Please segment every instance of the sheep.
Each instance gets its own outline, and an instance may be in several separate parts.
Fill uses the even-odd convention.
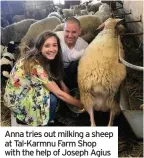
[[[52,30],[55,32],[59,31],[63,31],[64,27],[64,23],[62,23],[58,25]]]
[[[64,23],[62,23],[58,25],[52,30],[55,32],[59,31],[63,31],[64,27]]]
[[[91,43],[91,42],[95,37],[97,34],[98,33],[90,31],[85,34],[80,37],[83,38],[87,43]]]
[[[99,7],[99,11],[97,11],[94,15],[100,18],[100,19],[102,23],[106,20],[111,16],[111,13],[109,5],[108,5],[105,3],[103,4]]]
[[[92,15],[84,15],[86,16],[81,16],[77,18],[80,22],[82,28],[81,35],[83,35],[88,32],[91,31],[97,30],[96,29],[101,23],[98,17],[96,17]]]
[[[110,12],[98,11],[93,15],[97,17],[101,20],[101,24],[102,23],[108,19],[111,15],[111,13]]]
[[[95,30],[96,30],[96,29],[101,23],[100,19],[98,17],[91,15],[87,15],[78,17],[77,18],[80,22],[82,30],[81,36],[82,35],[83,35],[89,31],[92,30],[90,31]],[[63,31],[64,25],[64,23],[60,23],[62,24],[57,25],[55,29],[53,30],[54,32],[59,31]]]
[[[104,3],[99,7],[99,11],[108,12],[112,11],[111,10],[109,5],[105,3]]]
[[[17,51],[17,47],[18,49],[19,42],[10,41],[8,44],[8,46],[5,46],[1,44],[0,46],[1,48],[1,56],[2,58],[3,54],[8,52],[12,53],[16,53]]]
[[[33,46],[34,41],[38,35],[45,31],[49,30],[53,30],[57,25],[61,23],[61,21],[56,17],[48,17],[46,18],[41,20],[31,25],[28,31],[25,36],[21,39],[21,45],[24,45]]]
[[[69,8],[72,9],[73,9],[77,6],[80,10],[81,8],[81,10],[86,9],[86,5],[85,4],[82,4],[78,5],[73,5]]]
[[[1,69],[1,73],[2,81],[3,81],[9,78],[10,70],[11,72],[14,62],[14,55],[13,55],[10,53],[4,53],[2,58],[0,60]],[[9,57],[10,59],[11,60],[8,59]]]
[[[76,9],[62,9],[62,11],[63,15],[62,13],[63,18],[64,18],[67,19],[65,18],[76,16],[74,15],[79,14]]]
[[[80,35],[85,41],[89,43],[94,39],[97,34],[96,28],[101,24],[101,22],[98,17],[96,17],[92,15],[84,15],[86,16],[82,16],[78,17],[79,22],[80,20],[81,28],[82,28],[81,31],[81,35]]]
[[[86,9],[80,10],[80,14],[81,16],[84,15],[88,15],[88,10],[86,5]]]
[[[92,11],[87,13],[89,14],[87,15],[94,15],[96,13]]]
[[[63,14],[62,9],[57,6],[55,6],[56,11],[62,16],[63,16]]]
[[[28,18],[27,17],[26,15],[14,15],[12,19],[12,20],[15,24],[16,21],[16,23],[21,21]]]
[[[50,17],[56,17],[60,19],[61,21],[62,22],[63,22],[63,18],[61,16],[58,12],[52,12],[47,16]]]
[[[73,5],[69,7],[71,8],[69,9],[74,9],[76,6],[78,9],[79,5]]]
[[[72,9],[76,10],[74,12],[76,16],[88,15],[89,14],[88,9],[89,8],[85,5],[73,5],[75,6],[71,6],[71,10]],[[90,15],[92,15],[91,13]]]
[[[24,37],[28,30],[31,24],[35,23],[38,20],[30,19],[25,19],[27,20],[23,20],[20,22],[15,23],[8,26],[4,28],[1,28],[1,39],[3,43],[3,45],[8,45],[9,42],[12,41],[18,42]]]
[[[77,8],[80,6],[76,5],[73,7],[75,9],[62,9],[56,6],[55,7],[57,11],[62,17],[64,19],[75,16],[75,15],[79,16],[77,15],[81,15],[80,8]]]
[[[1,54],[1,58],[3,54],[7,52],[7,47],[6,46],[0,45],[1,49],[1,53],[0,51]]]
[[[94,4],[91,2],[90,4],[89,2],[88,8],[88,12],[92,12],[90,11],[97,12],[98,11],[100,6],[101,6],[102,3],[98,3]]]
[[[124,54],[121,42],[120,42],[118,46],[118,39],[116,34],[115,33],[115,29],[116,23],[120,21],[122,19],[115,19],[109,18],[101,25],[99,27],[105,26],[104,28],[95,38],[89,45],[86,50],[85,53],[80,60],[78,68],[78,84],[80,92],[80,99],[85,109],[88,113],[90,116],[91,126],[95,126],[95,122],[94,118],[93,109],[97,110],[98,111],[106,111],[110,110],[110,119],[108,125],[108,126],[112,126],[113,121],[114,117],[120,110],[118,103],[114,100],[115,95],[117,92],[120,86],[121,82],[125,79],[126,75],[126,68],[124,64],[119,63],[118,56],[118,49],[122,57]]]
[[[124,34],[126,30],[126,28],[121,24],[117,26],[117,34]]]
[[[16,44],[12,41],[10,42],[9,43],[7,48],[5,45],[4,49],[5,47],[4,51],[6,52],[3,52],[2,57],[0,60],[1,70],[1,76],[2,82],[6,81],[9,77],[9,75],[13,67],[15,61],[15,57],[14,55]]]
[[[82,11],[79,5],[77,5],[73,6],[73,9],[69,9],[74,11],[74,16],[76,16],[87,15],[88,14],[87,9],[83,9]]]
[[[81,5],[76,5],[72,7],[74,10],[74,14],[77,16],[88,15],[88,8],[85,4],[85,8],[83,8],[84,4],[81,8]],[[84,9],[81,9],[82,8]]]

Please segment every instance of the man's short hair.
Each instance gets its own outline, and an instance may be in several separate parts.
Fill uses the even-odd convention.
[[[80,22],[79,20],[74,17],[70,17],[66,19],[65,22],[65,23],[70,22],[76,23],[79,27],[81,27]]]

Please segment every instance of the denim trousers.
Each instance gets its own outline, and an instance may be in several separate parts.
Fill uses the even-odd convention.
[[[56,112],[55,111],[57,105],[58,99],[53,93],[50,93],[50,116],[49,121],[50,121],[54,120]]]
[[[77,60],[78,61],[74,61],[66,68],[64,68],[65,75],[64,80],[64,82],[66,85],[70,90],[74,88],[77,88],[78,87],[77,78],[77,73],[78,65],[79,61]]]

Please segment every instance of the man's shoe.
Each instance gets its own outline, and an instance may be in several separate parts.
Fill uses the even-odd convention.
[[[48,126],[64,126],[66,125],[60,122],[56,119],[55,120],[49,121]]]
[[[52,121],[50,121],[48,122],[48,126],[55,126],[55,123],[53,119]]]

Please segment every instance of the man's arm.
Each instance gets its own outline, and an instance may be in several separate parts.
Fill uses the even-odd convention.
[[[68,88],[63,81],[60,81],[60,85],[62,90],[65,92],[69,94],[69,89]]]

